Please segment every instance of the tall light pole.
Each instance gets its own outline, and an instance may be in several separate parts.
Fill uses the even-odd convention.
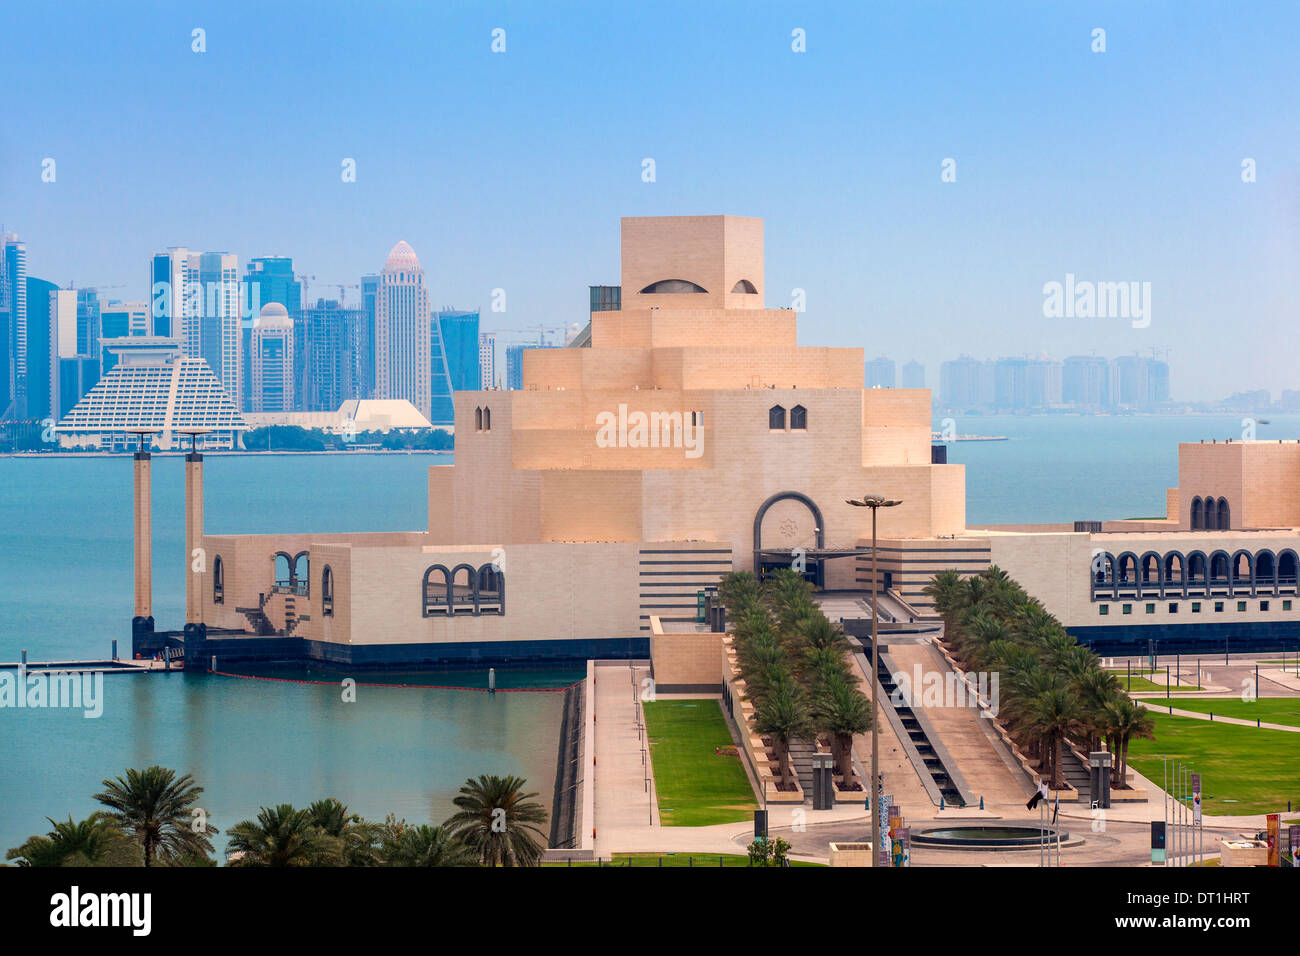
[[[879,683],[878,668],[878,572],[877,549],[877,513],[879,508],[898,506],[902,500],[891,500],[879,495],[864,495],[861,500],[847,499],[846,503],[858,507],[867,507],[872,509],[872,630],[871,697],[871,776],[868,786],[868,793],[878,802],[879,795],[876,785],[878,775],[878,721],[877,688]],[[880,818],[880,808],[876,807],[872,819],[873,833],[871,861],[870,866],[878,866],[880,833],[878,822]]]

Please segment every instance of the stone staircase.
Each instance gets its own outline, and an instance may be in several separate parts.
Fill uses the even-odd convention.
[[[795,774],[804,793],[806,801],[811,801],[814,787],[813,755],[816,751],[815,741],[805,738],[791,740],[789,749],[791,761]]]
[[[1062,749],[1062,773],[1064,780],[1078,792],[1080,806],[1091,806],[1091,777],[1090,770],[1075,751],[1067,740],[1065,745]]]

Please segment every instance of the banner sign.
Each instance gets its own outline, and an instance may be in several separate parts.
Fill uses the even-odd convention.
[[[1266,815],[1266,827],[1268,851],[1268,866],[1277,868],[1280,864],[1280,814],[1275,813]]]

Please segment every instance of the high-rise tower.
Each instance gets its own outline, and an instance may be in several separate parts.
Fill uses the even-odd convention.
[[[382,399],[404,399],[409,401],[427,418],[431,413],[430,371],[431,319],[422,268],[412,246],[400,240],[390,252],[380,276],[376,306],[376,397]]]

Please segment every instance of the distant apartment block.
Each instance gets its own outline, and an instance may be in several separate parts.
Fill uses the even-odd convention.
[[[496,385],[496,337],[494,332],[481,331],[479,337],[480,388],[484,390],[493,389]]]
[[[1071,356],[1063,362],[1047,358],[1006,357],[995,360],[977,360],[967,356],[941,364],[940,406],[955,409],[985,409],[1003,411],[1057,408],[1104,409],[1117,408],[1135,409],[1155,407],[1170,400],[1169,369],[1163,361],[1135,355],[1111,359],[1095,356]]]
[[[893,360],[882,356],[866,363],[865,376],[865,388],[895,388],[897,384],[895,364]]]
[[[311,412],[336,411],[343,402],[363,398],[367,388],[367,340],[373,328],[365,309],[348,309],[336,300],[318,299],[314,306],[303,309],[293,316],[294,379],[297,392],[296,409]]]
[[[909,389],[918,389],[926,387],[926,378],[925,367],[919,361],[911,360],[903,366],[901,372],[901,387]]]

